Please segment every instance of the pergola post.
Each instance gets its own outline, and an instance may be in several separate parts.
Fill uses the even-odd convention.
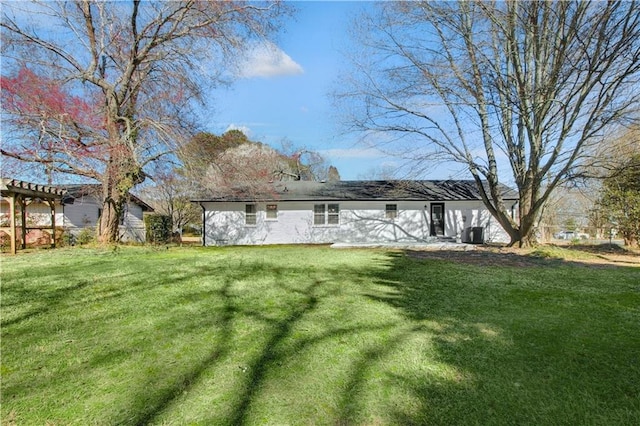
[[[8,198],[9,204],[9,210],[10,230],[11,250],[11,254],[17,254],[16,232],[15,203],[15,194],[13,194]]]
[[[43,200],[49,205],[51,213],[51,220],[50,225],[37,227],[33,229],[51,229],[52,237],[51,247],[55,249],[55,229],[56,225],[55,216],[55,204],[56,200],[62,200],[66,194],[66,190],[54,187],[30,183],[12,179],[2,178],[0,188],[3,199],[7,200],[9,205],[9,219],[10,223],[9,230],[11,241],[11,254],[16,254],[18,243],[18,234],[16,225],[17,219],[16,209],[18,204],[20,207],[21,229],[20,235],[21,237],[21,248],[26,249],[27,231],[27,205],[31,202],[35,201],[39,202]],[[3,226],[2,230],[7,233],[7,228]]]
[[[18,195],[17,200],[20,207],[21,227],[21,248],[26,250],[26,237],[27,233],[26,226],[26,201],[24,195]]]
[[[52,240],[51,247],[54,248],[56,247],[56,243],[55,240],[56,236],[55,209],[55,200],[51,199],[48,199],[47,202],[49,205],[51,209],[51,219],[50,224],[51,222]]]

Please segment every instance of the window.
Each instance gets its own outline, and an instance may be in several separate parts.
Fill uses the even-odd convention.
[[[257,221],[256,206],[255,204],[246,204],[245,209],[245,224],[248,225],[256,225]]]
[[[269,220],[277,220],[278,216],[278,206],[275,204],[267,204],[266,207],[266,219]]]
[[[314,204],[314,225],[339,225],[339,204]]]
[[[314,206],[314,225],[324,225],[325,223],[325,205],[323,204],[317,204],[315,205]]]
[[[339,204],[329,204],[328,207],[328,221],[327,223],[331,225],[338,225],[339,223]]]
[[[385,217],[388,219],[393,219],[397,218],[398,214],[397,209],[397,204],[386,204],[385,211]]]

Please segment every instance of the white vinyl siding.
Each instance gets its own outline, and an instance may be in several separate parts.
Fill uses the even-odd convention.
[[[55,209],[56,219],[56,227],[63,227],[65,231],[76,235],[84,229],[88,229],[92,233],[96,231],[101,209],[101,206],[93,196],[88,195],[76,198],[73,204],[67,204],[63,206],[56,202]],[[125,210],[122,221],[119,227],[120,237],[122,241],[126,241],[145,242],[145,229],[143,219],[143,212],[141,207],[138,203],[129,202]],[[39,225],[51,224],[50,211],[50,207],[43,203],[32,203],[27,208],[27,221],[29,224],[32,220]],[[5,209],[3,201],[3,211]]]
[[[205,202],[205,245],[216,245],[217,240],[232,245],[282,244],[309,243],[313,244],[346,243],[384,243],[419,244],[434,240],[430,235],[429,210],[429,202],[419,201],[400,201],[396,203],[399,214],[394,220],[386,220],[386,204],[374,201],[343,201],[333,209],[331,220],[338,224],[329,224],[329,203],[319,203],[300,201],[277,202],[278,220],[266,220],[266,204],[256,204],[257,224],[253,226],[245,226],[245,202]],[[445,236],[456,237],[467,227],[483,226],[486,241],[501,242],[508,241],[508,236],[482,205],[480,201],[458,201],[445,203]]]

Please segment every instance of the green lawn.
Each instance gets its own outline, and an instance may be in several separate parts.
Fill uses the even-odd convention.
[[[476,266],[431,259],[415,259],[397,251],[355,250],[288,246],[253,248],[120,248],[116,251],[78,248],[42,251],[2,257],[1,332],[2,366],[2,424],[33,425],[241,424],[304,425],[470,424],[488,425],[640,425],[640,268],[623,267],[595,268],[542,259],[528,266]]]

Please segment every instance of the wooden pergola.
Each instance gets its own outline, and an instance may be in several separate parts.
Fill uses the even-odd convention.
[[[17,250],[17,223],[16,207],[19,207],[21,247],[22,249],[26,248],[27,223],[26,218],[26,209],[28,205],[35,201],[41,201],[46,203],[51,208],[51,217],[50,226],[39,226],[38,229],[51,229],[52,241],[51,246],[55,248],[55,201],[63,199],[66,194],[66,190],[50,186],[35,184],[13,179],[2,178],[0,189],[1,196],[8,201],[9,207],[9,227],[2,227],[3,231],[8,232],[11,243],[11,254],[16,254]]]

